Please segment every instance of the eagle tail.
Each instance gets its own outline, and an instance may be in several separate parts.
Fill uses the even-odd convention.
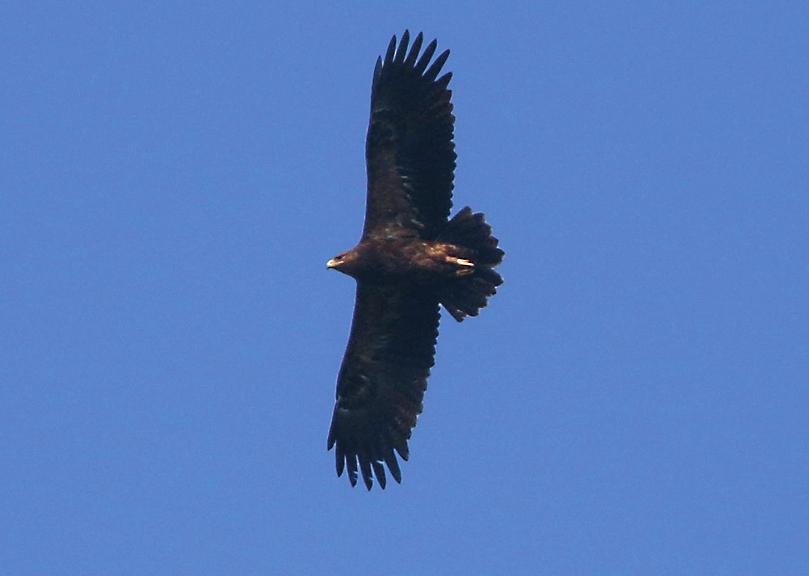
[[[486,306],[488,297],[496,294],[496,289],[503,281],[501,277],[494,269],[502,260],[504,253],[498,246],[498,239],[492,235],[491,226],[485,222],[483,213],[473,213],[470,207],[465,207],[452,218],[438,236],[437,240],[454,244],[472,250],[472,255],[469,259],[473,265],[471,273],[461,275],[446,282],[441,288],[440,301],[445,308],[459,323],[467,316],[477,316],[481,308]]]

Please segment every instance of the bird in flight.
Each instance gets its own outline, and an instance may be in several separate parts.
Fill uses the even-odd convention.
[[[494,270],[504,255],[483,216],[466,207],[450,219],[456,154],[453,140],[454,118],[449,87],[451,72],[438,76],[450,53],[447,49],[431,62],[438,43],[434,39],[422,52],[423,36],[420,32],[410,45],[410,34],[406,30],[398,44],[394,35],[383,59],[378,57],[372,79],[370,122],[366,140],[367,192],[364,228],[359,245],[329,260],[326,266],[354,277],[357,282],[356,302],[349,340],[337,380],[336,401],[327,443],[329,450],[335,448],[337,475],[341,476],[347,467],[351,486],[357,483],[358,469],[367,488],[371,490],[374,476],[383,490],[386,485],[385,465],[396,482],[402,482],[397,457],[408,460],[408,442],[421,410],[429,372],[433,364],[441,304],[457,322],[477,314],[503,280]]]

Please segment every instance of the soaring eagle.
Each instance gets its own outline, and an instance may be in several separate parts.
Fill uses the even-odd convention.
[[[397,48],[396,35],[391,39],[385,57],[377,59],[372,81],[370,121],[366,140],[367,194],[364,230],[358,246],[327,261],[327,266],[357,279],[356,301],[350,336],[338,378],[334,411],[327,442],[329,451],[336,446],[336,470],[339,477],[347,466],[350,485],[356,486],[359,466],[365,486],[371,490],[374,475],[383,490],[386,484],[385,464],[395,480],[401,483],[401,473],[394,450],[405,461],[409,453],[407,442],[419,416],[430,370],[433,365],[439,321],[439,303],[459,322],[467,315],[475,317],[503,280],[493,269],[504,255],[483,216],[466,207],[449,220],[456,155],[453,142],[454,118],[449,85],[452,73],[438,76],[450,53],[447,49],[430,64],[438,43],[434,39],[420,55],[423,39],[420,32],[409,49],[410,33],[405,31]]]

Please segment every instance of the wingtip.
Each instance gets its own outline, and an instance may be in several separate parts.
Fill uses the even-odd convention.
[[[406,462],[409,458],[409,448],[406,441],[403,441],[393,446],[395,449],[399,456]]]
[[[423,41],[423,33],[419,31],[419,33],[414,40],[410,49],[410,52],[405,61],[404,65],[409,68],[412,68],[415,62],[422,45]]]
[[[385,472],[384,467],[381,463],[375,460],[371,462],[374,474],[381,489],[385,490],[386,484],[386,476]]]
[[[394,479],[397,483],[401,484],[401,472],[398,463],[392,449],[384,458],[389,470]]]
[[[389,64],[392,62],[395,52],[396,47],[397,39],[396,35],[394,34],[391,39],[388,46],[384,60],[384,64]]]
[[[428,45],[422,54],[414,68],[418,72],[416,73],[422,74],[427,67],[427,65],[432,57],[437,47],[437,39],[433,39]]]
[[[400,64],[404,61],[407,51],[410,39],[409,30],[406,29],[403,33],[396,52],[394,60],[394,64]]]
[[[434,81],[437,76],[446,62],[450,54],[450,50],[446,49],[438,56],[428,70],[424,73],[424,77],[430,81]]]
[[[360,469],[362,476],[363,481],[369,491],[373,484],[373,476],[371,470],[371,465],[369,459],[364,455],[360,454],[359,458],[360,462]]]
[[[345,456],[339,448],[338,445],[338,449],[335,455],[335,463],[337,475],[339,477],[341,477],[344,471],[346,461]]]
[[[335,428],[333,422],[330,427],[327,439],[327,451],[330,451],[334,447],[336,440],[336,433]]]

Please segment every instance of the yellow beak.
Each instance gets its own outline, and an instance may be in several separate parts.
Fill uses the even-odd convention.
[[[338,263],[336,259],[332,258],[333,259],[328,260],[326,264],[326,267],[329,268],[336,268],[338,265]]]

